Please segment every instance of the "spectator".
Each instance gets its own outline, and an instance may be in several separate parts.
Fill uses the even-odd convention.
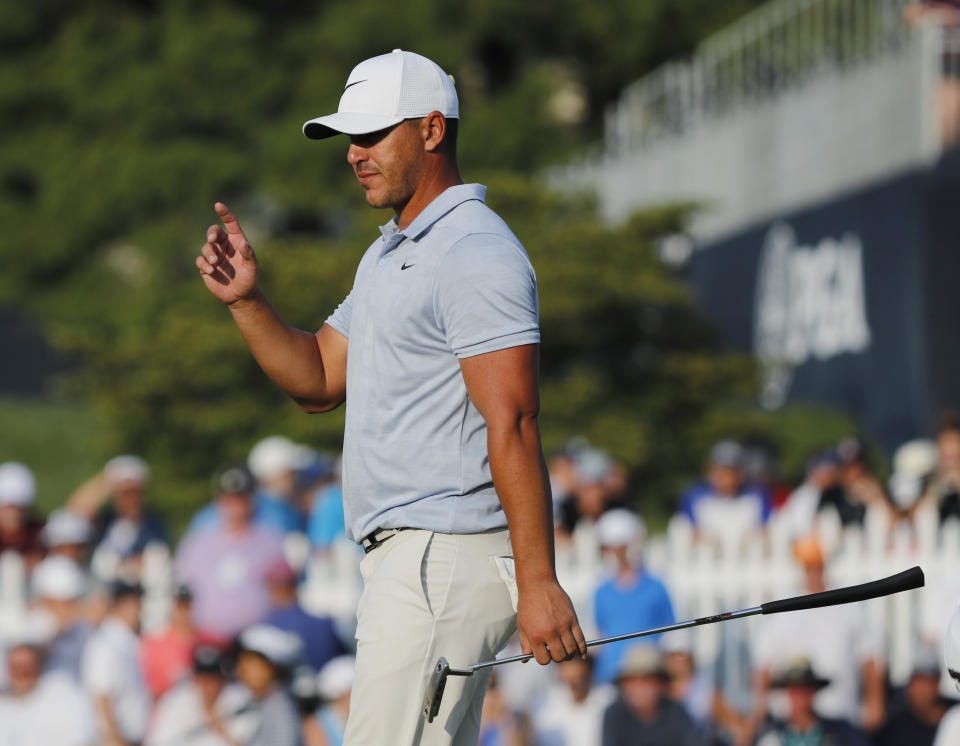
[[[927,648],[921,648],[921,652],[900,698],[891,703],[890,714],[874,741],[874,746],[899,746],[906,743],[912,746],[932,746],[940,722],[948,709],[948,703],[939,694],[940,669],[935,652]]]
[[[238,465],[224,470],[215,480],[216,506],[222,519],[206,530],[188,533],[182,541],[175,562],[175,571],[179,580],[187,584],[193,593],[193,620],[198,631],[215,639],[226,641],[247,627],[263,620],[269,612],[270,602],[266,578],[267,571],[283,558],[282,535],[271,529],[252,523],[252,496],[255,481],[246,466]]]
[[[756,643],[756,702],[761,713],[766,711],[773,670],[785,667],[797,659],[809,660],[818,672],[829,678],[830,684],[816,693],[816,707],[821,716],[845,720],[871,732],[876,731],[883,722],[885,714],[881,635],[869,618],[863,604],[848,604],[800,611],[774,616],[759,628]],[[817,593],[825,590],[823,554],[815,538],[797,542],[794,553],[804,572],[803,593]]]
[[[960,421],[954,413],[948,413],[942,418],[936,439],[937,462],[934,473],[925,488],[924,499],[935,504],[941,524],[951,518],[960,519]]]
[[[531,721],[534,743],[538,746],[599,746],[603,714],[615,696],[615,692],[610,685],[592,686],[594,659],[589,656],[585,659],[575,658],[556,665],[556,672],[558,681],[547,690],[543,700],[534,710]]]
[[[44,556],[44,549],[40,538],[43,522],[30,511],[36,496],[36,485],[34,476],[29,468],[18,462],[7,462],[0,465],[0,552],[13,551],[22,556],[28,568],[32,568]]]
[[[161,697],[156,705],[144,744],[148,746],[239,746],[247,743],[254,733],[258,721],[249,692],[240,684],[228,683],[222,654],[215,647],[200,645],[193,652],[191,658],[192,674]]]
[[[35,569],[32,578],[33,594],[39,605],[38,613],[45,614],[50,620],[54,635],[45,658],[45,671],[55,671],[69,675],[78,685],[81,680],[81,663],[84,650],[94,630],[84,617],[82,603],[89,586],[85,574],[73,560],[65,556],[51,556],[39,563]]]
[[[176,589],[168,626],[143,638],[141,648],[144,679],[153,699],[158,699],[182,679],[188,676],[195,662],[194,650],[199,640],[191,619],[192,607],[192,594],[188,586],[180,584]]]
[[[58,509],[51,513],[41,533],[42,540],[47,550],[48,556],[62,556],[71,560],[79,566],[83,566],[87,559],[88,549],[92,536],[93,529],[91,523],[84,517],[68,509]]]
[[[269,587],[271,608],[264,623],[295,634],[301,639],[305,649],[306,661],[318,672],[329,660],[348,652],[337,632],[333,620],[329,617],[318,617],[310,614],[301,607],[297,598],[297,580],[296,575],[285,559],[280,559],[266,572],[266,581]]]
[[[672,605],[667,591],[663,584],[644,570],[639,560],[645,530],[642,521],[630,511],[620,508],[605,513],[596,524],[597,539],[604,557],[612,561],[615,576],[598,586],[594,596],[594,605],[597,629],[601,637],[614,636],[650,627],[669,625],[675,621]],[[620,669],[621,661],[630,645],[625,641],[603,646],[597,656],[595,679],[598,683],[610,683]]]
[[[816,676],[808,660],[800,660],[791,665],[777,678],[772,681],[772,686],[784,689],[789,705],[787,717],[767,729],[757,741],[757,746],[791,746],[796,743],[805,746],[866,746],[867,742],[863,735],[843,719],[827,719],[820,716],[814,708],[815,694],[829,685],[829,680]]]
[[[817,513],[823,496],[829,492],[842,490],[839,484],[839,459],[832,448],[812,457],[807,463],[805,481],[791,493],[782,509],[781,515],[789,527],[789,536],[794,540],[810,535],[814,530]]]
[[[857,438],[849,437],[840,442],[836,449],[840,464],[840,489],[825,491],[822,495],[818,510],[830,508],[835,509],[843,526],[855,525],[862,526],[868,509],[875,509],[890,517],[892,512],[891,503],[883,488],[871,471],[863,444]]]
[[[697,670],[691,647],[691,640],[689,630],[685,629],[666,634],[662,641],[663,665],[669,679],[667,694],[672,700],[682,705],[704,734],[708,733],[712,725],[712,715],[715,692],[715,688],[705,669]]]
[[[312,452],[282,436],[271,436],[257,443],[250,452],[247,465],[256,482],[252,518],[253,524],[259,527],[268,528],[281,533],[304,531],[305,526],[304,518],[291,503],[297,472],[308,465],[313,459]],[[214,506],[206,506],[195,515],[188,526],[188,534],[218,526],[223,520],[222,514]]]
[[[93,746],[96,742],[94,725],[88,704],[77,684],[68,677],[58,672],[41,673],[43,666],[43,648],[41,642],[30,635],[30,630],[23,630],[12,642],[5,659],[9,689],[8,693],[0,695],[0,746]]]
[[[682,706],[669,699],[666,694],[666,673],[662,666],[660,654],[654,647],[647,645],[634,645],[624,659],[618,678],[619,697],[609,706],[604,715],[602,729],[602,746],[651,746],[663,744],[674,746],[693,746],[703,743],[698,728]]]
[[[606,452],[600,449],[584,445],[574,451],[572,457],[574,482],[572,496],[563,501],[558,508],[561,524],[566,533],[571,534],[582,519],[593,523],[608,509],[622,506],[620,499],[626,486],[625,472]]]
[[[261,624],[246,629],[238,640],[240,650],[236,672],[237,679],[249,689],[256,703],[260,718],[256,731],[245,746],[298,746],[302,743],[299,714],[292,698],[285,686],[288,678],[302,657],[302,644],[297,636],[274,627]]]
[[[149,467],[141,458],[131,455],[121,455],[109,460],[102,470],[78,488],[68,500],[67,509],[95,523],[93,571],[106,580],[138,574],[141,556],[147,545],[153,542],[168,544],[165,527],[158,517],[145,506],[145,496],[150,477]]]
[[[112,745],[139,744],[144,738],[150,701],[150,697],[142,678],[140,666],[140,642],[137,635],[140,621],[142,589],[137,585],[117,580],[112,587],[112,606],[106,618],[93,635],[84,650],[82,668],[84,687],[92,699],[102,740]]]
[[[507,703],[499,686],[498,678],[495,673],[490,676],[482,708],[480,732],[477,746],[523,746],[525,741],[521,728]]]
[[[354,674],[355,662],[353,656],[345,655],[330,660],[320,671],[317,678],[317,690],[323,703],[317,710],[309,729],[305,732],[310,735],[305,740],[306,746],[342,746]]]
[[[733,441],[721,441],[714,445],[711,451],[705,480],[689,489],[681,499],[681,511],[691,522],[698,538],[708,542],[738,549],[750,538],[762,531],[770,513],[769,500],[763,492],[745,483],[743,468],[743,448]]]

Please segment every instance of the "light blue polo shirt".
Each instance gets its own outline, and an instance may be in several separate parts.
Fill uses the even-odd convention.
[[[448,533],[473,533],[507,525],[490,475],[485,421],[468,397],[458,359],[540,341],[536,276],[522,245],[500,217],[484,204],[484,186],[472,183],[448,188],[425,208],[402,232],[391,219],[360,261],[352,291],[325,322],[348,338],[346,417],[342,471],[347,536],[357,542],[375,529],[409,527]]]

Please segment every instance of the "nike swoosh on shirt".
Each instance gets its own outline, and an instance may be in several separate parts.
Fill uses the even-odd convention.
[[[401,267],[401,271],[409,268],[415,266],[415,263],[407,264],[404,262]]]
[[[344,92],[349,88],[360,83],[365,82],[369,79],[362,79],[364,80],[355,81],[346,85],[344,89]]]

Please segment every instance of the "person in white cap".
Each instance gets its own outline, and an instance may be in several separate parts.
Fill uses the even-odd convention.
[[[33,595],[38,604],[36,612],[46,615],[51,621],[55,634],[50,643],[45,661],[45,670],[67,673],[78,683],[81,679],[81,663],[84,649],[94,630],[93,626],[84,617],[83,599],[89,588],[88,577],[73,560],[64,556],[50,556],[38,564],[33,573],[31,580]]]
[[[304,734],[306,746],[342,746],[345,726],[348,714],[355,671],[355,658],[351,655],[343,655],[332,659],[323,666],[317,676],[317,692],[322,703],[315,713],[312,720],[305,722]]]
[[[303,643],[297,635],[266,624],[257,624],[246,629],[238,638],[239,655],[236,670],[236,678],[249,689],[257,705],[259,724],[253,736],[246,742],[248,746],[300,746],[302,739],[300,718],[287,684],[296,667],[303,660]]]
[[[594,592],[594,614],[599,635],[603,637],[619,635],[638,630],[672,624],[675,620],[671,599],[664,583],[644,570],[640,561],[645,529],[642,519],[630,510],[619,508],[605,512],[596,523],[596,537],[601,550],[612,566],[613,576],[601,583]],[[598,649],[594,679],[600,683],[610,683],[615,679],[624,656],[631,646],[630,641],[608,644]],[[645,639],[646,644],[656,644],[656,637]]]
[[[44,523],[32,513],[31,509],[36,497],[36,482],[32,471],[22,463],[12,461],[0,464],[0,553],[10,550],[21,555],[30,568],[42,559],[44,551],[40,535]]]
[[[302,131],[317,140],[341,133],[350,137],[346,156],[369,205],[395,212],[360,261],[352,290],[316,334],[295,329],[280,319],[259,288],[257,258],[235,215],[222,202],[214,205],[223,225],[211,225],[195,263],[208,290],[227,306],[261,368],[308,413],[330,411],[347,401],[342,469],[347,534],[369,552],[362,566],[365,588],[358,612],[356,677],[345,744],[475,744],[487,675],[450,678],[439,716],[429,725],[421,715],[423,693],[439,655],[459,666],[496,655],[518,625],[522,646],[542,664],[586,652],[584,636],[569,598],[556,580],[550,490],[539,437],[538,351],[540,341],[536,276],[520,241],[486,204],[484,186],[463,183],[455,157],[459,104],[453,81],[433,60],[400,49],[360,62],[349,75],[336,113],[309,120]]]
[[[146,462],[138,456],[127,454],[111,458],[100,471],[76,489],[67,502],[67,509],[93,523],[96,527],[94,542],[96,546],[93,562],[94,569],[102,567],[119,568],[118,574],[134,574],[139,568],[139,562],[145,548],[151,543],[168,544],[166,528],[157,514],[150,510],[145,501],[150,479],[150,470]]]

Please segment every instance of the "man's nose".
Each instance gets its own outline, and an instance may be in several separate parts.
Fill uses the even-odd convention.
[[[352,165],[354,165],[367,159],[366,153],[366,149],[359,146],[353,143],[352,142],[348,148],[347,157],[348,162]]]

